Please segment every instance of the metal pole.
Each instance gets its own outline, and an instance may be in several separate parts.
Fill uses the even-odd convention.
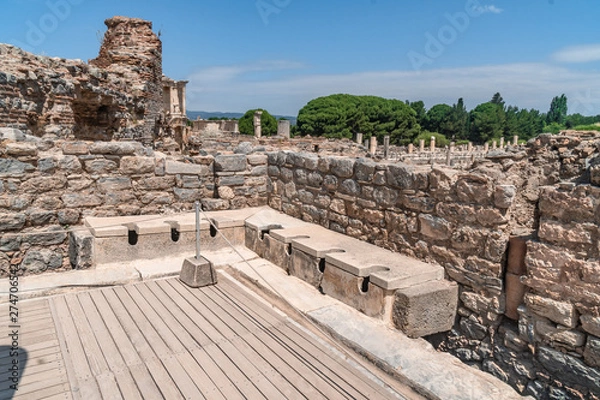
[[[196,260],[200,260],[201,256],[200,255],[200,216],[199,201],[195,201],[196,222]]]

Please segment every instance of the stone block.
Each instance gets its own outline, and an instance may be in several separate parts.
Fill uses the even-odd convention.
[[[592,336],[589,336],[587,342],[584,352],[584,358],[586,363],[594,367],[600,367],[600,338]]]
[[[554,322],[570,328],[575,328],[577,325],[579,317],[574,305],[570,303],[557,301],[534,294],[529,293],[525,295],[525,303],[530,311],[536,314],[547,318]]]
[[[394,291],[382,288],[373,284],[370,280],[369,276],[357,276],[326,262],[324,267],[323,276],[321,287],[323,293],[339,300],[371,317],[380,319],[386,322],[391,322],[391,312],[394,299]]]
[[[556,376],[560,377],[561,382],[583,386],[588,389],[596,395],[600,395],[600,371],[592,367],[588,366],[580,360],[570,355],[562,353],[546,346],[539,346],[536,355],[539,362],[547,369]]]
[[[211,172],[209,167],[205,165],[188,163],[181,162],[169,160],[167,160],[165,166],[165,170],[166,174],[171,175],[181,174],[182,175],[191,175],[208,176]]]
[[[452,233],[451,223],[442,218],[426,214],[419,215],[420,228],[420,232],[422,235],[435,240],[446,240],[450,238]]]
[[[111,193],[116,191],[127,190],[132,188],[131,179],[128,177],[104,177],[97,180],[97,187],[100,192],[105,193]]]
[[[331,160],[331,172],[335,175],[340,178],[350,178],[354,175],[354,170],[355,160],[350,158],[332,157]]]
[[[118,168],[116,162],[110,160],[102,159],[91,159],[87,160],[84,160],[84,167],[85,171],[91,174],[98,174],[96,175],[114,173]]]
[[[180,280],[187,285],[193,288],[203,287],[205,286],[217,284],[217,275],[212,263],[202,256],[198,259],[194,257],[189,257],[184,260],[180,274]]]
[[[21,268],[22,268],[31,273],[39,273],[60,268],[63,266],[63,256],[62,252],[43,248],[39,250],[36,249],[28,250],[21,264]]]
[[[22,229],[25,224],[26,220],[26,215],[18,213],[12,213],[10,214],[0,214],[0,232],[5,232],[13,230],[18,230]]]
[[[73,269],[87,269],[95,266],[94,237],[89,229],[79,228],[76,230],[72,231],[69,237],[69,257],[71,265]]]
[[[153,173],[155,169],[155,161],[154,157],[129,156],[125,156],[121,158],[120,165],[120,172],[124,174],[138,174]]]
[[[89,150],[91,154],[116,155],[120,156],[127,155],[132,155],[139,151],[143,150],[143,145],[138,142],[95,142],[89,146]]]
[[[570,329],[558,326],[544,319],[536,319],[534,324],[536,332],[542,339],[548,343],[558,343],[568,348],[573,351],[577,348],[585,345],[586,335],[580,331],[574,329]]]
[[[308,254],[292,246],[291,257],[289,264],[289,274],[298,278],[308,283],[316,288],[320,288],[323,277],[323,273],[325,265],[325,260],[323,258]]]
[[[13,177],[23,174],[27,172],[32,172],[36,169],[33,165],[16,160],[1,158],[0,161],[0,176],[4,176]]]
[[[596,317],[589,315],[584,315],[580,318],[583,330],[597,337],[600,337],[600,317]]]
[[[33,143],[10,143],[10,142],[5,145],[6,154],[16,157],[27,156],[36,156],[38,152],[37,146]]]
[[[215,172],[240,172],[246,170],[247,162],[246,155],[220,155],[215,157]]]
[[[496,185],[494,192],[494,204],[497,208],[504,209],[508,209],[513,203],[514,199],[516,196],[516,187],[513,185]]]
[[[394,325],[410,337],[415,338],[450,330],[454,324],[458,305],[458,287],[456,283],[445,281],[433,281],[419,285],[400,289],[396,291],[392,314]]]
[[[87,143],[83,142],[65,142],[62,146],[62,151],[64,155],[85,155],[89,153],[89,147]]]

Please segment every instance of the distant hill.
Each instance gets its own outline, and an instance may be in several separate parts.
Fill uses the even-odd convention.
[[[196,111],[187,111],[187,117],[191,120],[196,120],[198,116],[203,119],[208,119],[213,117],[226,119],[230,118],[234,118],[238,119],[242,117],[245,113],[227,112],[218,112]],[[295,126],[297,117],[292,116],[274,115],[275,119],[284,118],[290,120],[291,124]]]

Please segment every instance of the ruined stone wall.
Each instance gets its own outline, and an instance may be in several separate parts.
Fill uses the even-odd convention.
[[[23,274],[39,273],[49,270],[71,269],[68,258],[68,229],[81,224],[84,216],[107,216],[174,213],[192,209],[195,201],[200,200],[205,210],[238,208],[267,204],[267,157],[263,154],[200,156],[168,156],[150,149],[137,142],[110,142],[54,141],[49,140],[32,142],[0,142],[0,276],[6,276],[9,264],[19,265]]]
[[[406,164],[377,163],[371,160],[281,152],[269,153],[269,174],[272,184],[268,205],[288,214],[373,243],[444,266],[447,276],[460,284],[460,299],[456,325],[450,332],[428,338],[438,349],[452,353],[468,364],[488,372],[509,383],[522,393],[542,399],[553,398],[594,399],[600,396],[599,342],[600,324],[599,248],[600,222],[598,218],[600,190],[590,183],[598,183],[598,138],[543,135],[530,142],[528,147],[492,152],[467,172],[440,167],[422,167]],[[528,242],[522,268],[509,272],[508,256],[512,246],[511,236]]]
[[[0,44],[0,127],[13,127],[35,136],[52,135],[59,138],[74,138],[86,140],[132,139],[150,143],[155,133],[157,119],[162,109],[162,53],[160,40],[151,32],[151,22],[121,17],[116,17],[105,21],[108,27],[99,57],[88,64],[82,61],[37,56],[10,45]]]

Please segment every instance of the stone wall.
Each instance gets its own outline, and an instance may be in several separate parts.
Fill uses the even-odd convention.
[[[33,55],[11,45],[0,44],[0,127],[13,127],[35,136],[52,135],[56,137],[90,140],[132,139],[150,143],[155,135],[157,118],[162,110],[162,55],[161,42],[151,29],[151,23],[143,20],[120,17],[116,17],[105,21],[108,28],[104,38],[99,57],[88,64],[80,60],[70,60]]]
[[[107,216],[174,213],[192,209],[194,202],[200,200],[205,210],[240,208],[267,204],[267,157],[263,154],[254,154],[178,157],[167,156],[135,142],[37,141],[33,142],[0,142],[0,276],[6,276],[9,264],[20,265],[23,274],[38,273],[48,270],[70,269],[67,252],[68,236],[66,229],[81,224],[84,216]]]
[[[269,176],[272,183],[268,205],[288,214],[399,252],[443,265],[448,277],[460,284],[460,300],[456,324],[450,332],[428,338],[439,350],[451,352],[465,362],[490,373],[509,383],[522,393],[541,398],[600,398],[599,342],[600,326],[599,251],[600,220],[597,216],[600,202],[600,190],[590,183],[597,184],[598,137],[543,135],[531,141],[527,147],[491,152],[468,172],[440,167],[422,167],[406,164],[377,163],[372,160],[322,156],[281,151],[269,154]],[[527,243],[526,254],[519,254],[518,243]],[[516,264],[508,265],[512,250],[516,253]]]

